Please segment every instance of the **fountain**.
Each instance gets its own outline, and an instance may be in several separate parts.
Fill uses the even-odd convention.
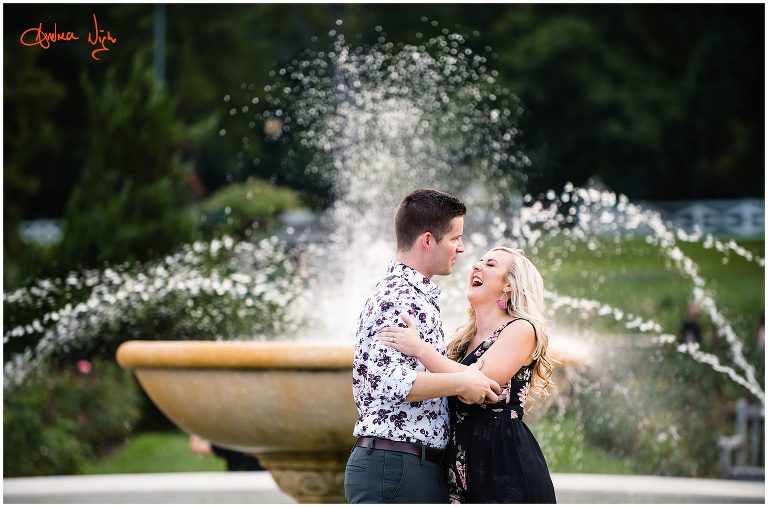
[[[312,274],[304,293],[317,295],[299,307],[310,305],[316,315],[332,317],[311,320],[311,332],[298,342],[225,344],[126,342],[117,353],[120,364],[132,368],[155,403],[179,426],[223,445],[256,454],[282,489],[301,502],[343,501],[343,469],[354,442],[351,430],[358,415],[351,398],[352,339],[358,311],[394,251],[391,217],[400,198],[416,186],[438,186],[455,192],[469,185],[473,192],[462,197],[486,214],[502,207],[507,193],[488,191],[485,183],[490,179],[510,187],[528,159],[515,148],[515,117],[520,112],[513,96],[504,90],[489,91],[494,79],[484,68],[485,57],[472,55],[459,35],[447,35],[430,40],[423,46],[406,46],[395,52],[388,44],[369,49],[347,47],[339,35],[333,53],[295,62],[276,72],[290,82],[269,88],[278,93],[267,98],[271,108],[262,118],[267,126],[279,119],[282,130],[266,129],[272,137],[290,134],[293,148],[286,163],[309,159],[308,171],[333,172],[340,198],[324,219],[332,224],[328,243],[303,253],[302,262]],[[455,282],[447,287],[446,304],[456,309],[445,315],[457,319],[465,308],[464,287]],[[551,351],[565,366],[579,361],[579,353],[554,344]],[[344,345],[316,341],[321,336],[347,337]],[[488,217],[473,211],[467,221],[480,225]],[[349,237],[366,248],[350,248]]]
[[[383,38],[372,48],[353,48],[334,30],[333,51],[313,53],[276,71],[274,84],[267,88],[267,111],[244,120],[292,146],[285,164],[305,163],[307,174],[327,174],[336,182],[337,202],[320,220],[328,239],[319,245],[297,236],[302,248],[299,260],[289,256],[274,238],[255,244],[224,239],[194,245],[139,270],[117,267],[70,277],[64,284],[44,280],[3,297],[7,304],[30,304],[46,299],[49,294],[73,286],[85,294],[83,302],[46,311],[42,317],[10,325],[3,339],[40,336],[38,346],[14,357],[4,367],[6,386],[23,380],[24,372],[63,346],[74,346],[85,336],[105,335],[136,306],[186,314],[169,338],[217,338],[213,341],[126,341],[117,352],[118,363],[133,370],[152,400],[180,427],[224,445],[256,454],[282,489],[301,502],[343,502],[343,468],[353,443],[351,430],[357,415],[351,396],[351,366],[355,319],[373,283],[380,277],[394,251],[391,217],[399,199],[413,188],[431,186],[458,194],[468,205],[465,229],[467,252],[460,257],[453,276],[435,279],[444,291],[441,301],[447,334],[461,323],[466,308],[464,278],[470,262],[496,243],[523,247],[544,274],[553,326],[550,351],[563,362],[558,381],[579,384],[577,368],[595,358],[594,348],[562,318],[568,311],[578,320],[648,337],[649,346],[668,349],[677,338],[645,313],[567,293],[550,283],[578,243],[598,253],[600,243],[637,235],[663,254],[663,259],[693,284],[692,292],[727,342],[733,366],[697,347],[680,346],[677,352],[708,366],[764,402],[764,389],[740,347],[742,341],[719,309],[696,265],[679,249],[679,243],[698,242],[764,267],[764,259],[738,246],[669,229],[654,212],[635,206],[622,195],[568,186],[540,197],[519,195],[531,162],[517,147],[519,99],[498,86],[485,56],[471,51],[464,36],[445,31],[416,45],[394,45]],[[241,100],[256,104],[248,91]],[[231,108],[246,116],[248,107]]]

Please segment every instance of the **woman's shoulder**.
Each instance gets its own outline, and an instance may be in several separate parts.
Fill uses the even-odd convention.
[[[506,336],[516,334],[522,334],[526,335],[529,334],[536,338],[536,330],[533,324],[527,319],[520,317],[509,320],[498,329],[498,336]]]
[[[529,345],[535,348],[537,340],[537,336],[536,331],[532,323],[526,319],[520,318],[509,320],[496,335],[493,341],[496,342],[501,339],[510,343],[514,342],[518,346],[524,347]]]

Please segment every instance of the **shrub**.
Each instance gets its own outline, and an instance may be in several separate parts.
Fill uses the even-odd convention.
[[[4,349],[5,353],[4,376],[6,387],[20,382],[27,374],[49,361],[75,360],[79,357],[97,355],[112,358],[121,342],[132,339],[191,339],[272,338],[294,333],[304,324],[305,313],[298,312],[293,304],[302,293],[306,283],[295,259],[274,239],[264,239],[256,244],[236,242],[227,237],[209,243],[195,242],[160,260],[142,264],[126,264],[105,269],[70,274],[65,279],[39,280],[23,288],[4,295]]]
[[[233,183],[217,191],[201,203],[200,207],[203,230],[209,234],[243,237],[247,231],[257,231],[269,234],[276,224],[278,216],[286,210],[299,207],[301,203],[296,193],[288,188],[276,186],[268,182],[253,178],[243,183]]]
[[[627,351],[611,354],[602,360],[598,369],[585,372],[575,391],[574,406],[578,406],[587,441],[631,461],[636,474],[702,477],[718,477],[717,436],[732,433],[732,407],[736,398],[744,394],[738,387],[704,365],[692,361],[670,348]]]
[[[4,476],[25,476],[77,474],[84,464],[123,441],[128,436],[139,417],[139,390],[130,373],[119,368],[111,361],[97,359],[91,362],[85,360],[37,370],[26,378],[25,382],[4,395]]]

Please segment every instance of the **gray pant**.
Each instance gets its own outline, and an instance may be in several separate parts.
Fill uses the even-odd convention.
[[[443,477],[441,465],[407,453],[355,447],[346,465],[344,486],[347,503],[448,503],[447,483]]]

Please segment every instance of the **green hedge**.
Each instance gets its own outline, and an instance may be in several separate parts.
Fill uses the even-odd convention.
[[[24,384],[4,393],[4,424],[3,441],[4,477],[75,474],[81,471],[84,465],[114,447],[123,443],[140,417],[138,388],[130,373],[121,369],[111,361],[96,359],[92,362],[84,360],[44,370],[38,370],[26,378]]]
[[[268,233],[272,231],[280,214],[287,210],[301,207],[301,202],[297,193],[290,189],[273,185],[268,182],[251,177],[245,183],[233,183],[217,191],[200,204],[201,228],[209,235],[226,235],[242,237],[253,231]]]

